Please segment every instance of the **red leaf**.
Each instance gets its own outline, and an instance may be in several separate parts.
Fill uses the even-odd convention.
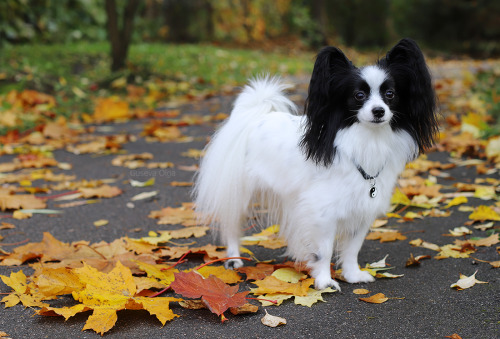
[[[201,298],[210,311],[220,316],[225,311],[231,307],[238,307],[243,305],[247,302],[245,298],[249,291],[239,292],[238,294],[239,285],[231,286],[226,284],[220,279],[214,276],[205,279],[200,275],[193,271],[189,272],[184,272],[176,273],[174,282],[170,286],[175,292],[189,298]]]

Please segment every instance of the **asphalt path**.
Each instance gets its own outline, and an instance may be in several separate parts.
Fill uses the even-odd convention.
[[[222,323],[218,317],[207,310],[186,310],[172,303],[172,309],[181,316],[162,327],[159,321],[145,311],[119,311],[117,324],[104,336],[112,338],[384,338],[441,338],[457,333],[463,338],[500,338],[500,277],[498,269],[491,269],[489,264],[469,259],[424,260],[419,267],[406,268],[405,263],[411,254],[433,256],[437,253],[429,249],[412,247],[407,241],[418,238],[441,245],[451,243],[453,239],[442,235],[467,221],[468,213],[459,212],[453,207],[451,216],[446,218],[426,218],[397,225],[408,236],[408,240],[385,243],[366,241],[358,259],[361,265],[379,260],[388,255],[387,262],[395,268],[390,272],[405,275],[396,279],[377,279],[374,283],[353,285],[341,282],[342,293],[324,294],[324,300],[309,308],[286,301],[280,306],[265,307],[270,314],[286,318],[288,324],[275,328],[264,326],[259,320],[266,314],[262,306],[256,314],[234,316],[228,313],[228,321]],[[2,230],[0,234],[7,237],[4,242],[14,243],[29,238],[31,242],[41,241],[43,232],[49,232],[61,241],[68,242],[87,240],[91,242],[110,241],[127,235],[135,237],[144,236],[149,230],[157,231],[169,228],[147,217],[150,211],[190,201],[189,188],[169,186],[170,181],[191,181],[194,173],[177,169],[178,165],[193,165],[198,161],[179,155],[190,148],[201,149],[215,127],[214,123],[182,128],[184,134],[195,137],[194,141],[186,143],[149,143],[141,137],[123,146],[130,153],[151,152],[157,161],[171,161],[177,166],[173,169],[163,170],[156,169],[140,172],[110,165],[114,155],[97,156],[93,154],[77,155],[61,150],[54,153],[56,160],[73,164],[71,172],[81,179],[120,178],[116,183],[125,193],[112,199],[101,199],[99,203],[65,209],[63,214],[57,216],[35,215],[29,219],[21,221],[3,220],[13,222],[17,227],[13,230]],[[96,338],[100,336],[92,331],[81,331],[90,312],[81,313],[65,322],[62,317],[50,317],[34,315],[34,310],[18,305],[0,310],[0,331],[5,331],[11,338]],[[182,114],[215,114],[221,112],[229,113],[233,97],[223,95],[180,107]],[[129,179],[144,181],[152,176],[156,178],[154,189],[161,191],[156,198],[134,202],[134,208],[126,207],[133,195],[153,189],[134,188],[124,182]],[[96,133],[110,134],[125,133],[138,136],[147,120],[133,120],[125,123],[111,124],[105,129],[100,128]],[[460,292],[449,287],[457,281],[460,273],[471,275],[478,269],[477,279],[488,282]],[[391,299],[382,304],[371,304],[360,301],[352,290],[365,287],[374,293],[383,293]],[[457,182],[472,182],[477,176],[474,168],[459,167],[448,171]],[[259,259],[282,261],[283,250],[269,250],[254,246],[252,250]],[[483,260],[499,260],[494,247],[481,247],[474,257]],[[0,266],[0,274],[7,275],[19,269],[30,272],[29,266],[11,267]],[[292,96],[300,105],[303,101],[306,86],[298,86]],[[447,161],[448,153],[432,153],[428,156],[434,160]],[[110,220],[108,225],[97,228],[92,223],[100,218]],[[207,236],[197,240],[199,245],[211,243],[213,238]],[[0,283],[0,292],[9,292],[10,288]],[[472,199],[469,205],[478,205],[482,203],[479,199]],[[9,161],[13,157],[1,156],[0,162]],[[247,289],[251,285],[243,282],[240,289]],[[484,232],[475,231],[475,235],[484,237]],[[455,182],[447,180],[444,184],[449,185]]]

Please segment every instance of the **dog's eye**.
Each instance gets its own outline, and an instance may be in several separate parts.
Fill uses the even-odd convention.
[[[385,97],[390,100],[391,99],[393,99],[395,95],[394,91],[392,90],[387,90],[385,93]]]
[[[354,96],[357,101],[362,101],[366,98],[366,94],[364,92],[360,91],[359,91],[355,93]]]

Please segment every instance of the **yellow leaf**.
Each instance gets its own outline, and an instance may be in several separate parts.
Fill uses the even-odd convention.
[[[400,205],[404,205],[406,206],[411,204],[411,202],[409,198],[398,188],[396,188],[391,200],[391,204]]]
[[[494,211],[491,207],[482,205],[475,209],[475,211],[471,214],[469,215],[469,219],[474,220],[491,220],[500,221],[500,215]]]
[[[313,283],[314,279],[310,278],[296,283],[288,283],[281,280],[273,276],[269,276],[261,280],[253,282],[259,287],[251,290],[253,294],[260,294],[279,293],[296,295],[301,296],[306,296],[309,288]]]
[[[98,333],[102,335],[106,332],[110,330],[116,323],[117,319],[116,309],[112,308],[104,307],[97,307],[89,317],[82,330],[91,329]]]
[[[469,255],[475,251],[471,249],[467,249],[463,251],[458,247],[457,246],[452,244],[448,244],[448,245],[441,246],[441,250],[436,257],[437,258],[441,259],[446,258],[467,258],[471,256]]]
[[[272,275],[280,280],[291,283],[296,283],[306,278],[308,276],[307,275],[300,272],[297,272],[295,269],[291,268],[282,268],[275,270],[272,274]]]
[[[106,225],[110,222],[109,221],[105,219],[101,219],[96,221],[92,224],[97,227],[101,227]]]
[[[322,298],[322,293],[332,293],[337,291],[329,287],[328,288],[321,290],[317,290],[310,288],[306,296],[295,296],[294,302],[295,304],[310,307],[315,303],[319,301],[324,301],[323,296]]]
[[[128,102],[122,101],[115,98],[106,98],[98,100],[95,109],[93,117],[96,121],[110,121],[120,119],[128,118],[130,114]]]
[[[159,280],[163,284],[166,286],[170,285],[174,280],[174,274],[180,272],[176,269],[171,267],[172,266],[158,264],[154,265],[138,261],[135,261],[140,269],[146,272],[149,277],[155,278]]]
[[[479,198],[483,200],[491,200],[496,199],[496,196],[495,187],[491,186],[477,186],[475,190],[474,197]]]
[[[24,294],[28,288],[27,283],[27,278],[21,269],[20,271],[16,272],[11,272],[10,276],[8,277],[9,276],[0,275],[0,277],[4,283],[13,289],[16,293],[20,294]]]
[[[444,207],[447,208],[451,208],[449,207],[460,205],[468,202],[468,201],[467,197],[463,196],[458,196],[454,198]]]
[[[203,277],[207,278],[211,275],[213,275],[225,282],[227,284],[232,284],[237,283],[242,281],[241,277],[236,271],[224,268],[224,266],[205,266],[197,270]]]
[[[358,295],[362,295],[370,293],[370,291],[366,289],[355,289],[354,288],[353,293]]]
[[[150,232],[150,236],[146,237],[143,237],[139,239],[133,239],[133,240],[142,242],[154,245],[158,245],[160,243],[164,243],[169,241],[173,238],[172,237],[168,231],[164,231],[159,235],[158,235],[154,232]]]
[[[84,286],[80,281],[78,277],[71,269],[65,268],[49,268],[47,267],[38,272],[33,279],[42,294],[49,296],[69,294],[76,290],[80,290],[84,288]]]

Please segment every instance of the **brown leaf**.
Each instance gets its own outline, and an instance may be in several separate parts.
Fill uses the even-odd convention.
[[[261,280],[268,276],[269,276],[273,273],[274,269],[274,265],[268,264],[264,264],[260,263],[255,266],[244,266],[237,269],[238,272],[246,274],[247,278],[246,280]]]
[[[249,291],[238,292],[239,285],[231,286],[228,285],[218,278],[211,276],[205,279],[200,275],[192,270],[190,273],[182,272],[175,274],[175,280],[170,286],[175,292],[189,298],[201,298],[210,311],[220,316],[225,311],[230,307],[238,307],[243,305],[247,302],[245,298]]]

